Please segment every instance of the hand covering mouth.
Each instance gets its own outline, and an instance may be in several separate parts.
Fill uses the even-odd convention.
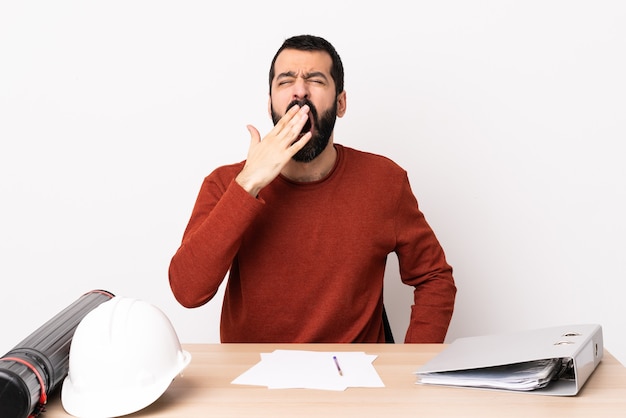
[[[309,111],[308,118],[306,122],[303,126],[298,136],[300,137],[307,133],[307,132],[311,131],[314,125],[314,121],[316,116],[316,109],[314,105],[307,99],[301,100],[295,100],[290,103],[287,107],[286,112],[293,106],[298,105],[301,107],[308,105],[310,110]]]

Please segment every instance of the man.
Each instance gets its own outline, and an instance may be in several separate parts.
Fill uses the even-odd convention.
[[[270,68],[268,110],[276,126],[262,139],[256,128],[248,126],[251,138],[247,159],[242,162],[217,168],[203,182],[180,247],[172,258],[169,271],[170,286],[177,300],[185,307],[198,307],[212,299],[225,277],[229,273],[223,304],[220,330],[222,342],[384,342],[383,317],[383,281],[387,255],[392,252],[397,253],[402,282],[414,287],[414,301],[405,343],[443,342],[453,311],[456,287],[442,248],[418,207],[405,171],[387,158],[335,144],[333,132],[336,118],[344,116],[346,109],[342,61],[333,46],[322,38],[303,34],[287,39],[276,53]]]

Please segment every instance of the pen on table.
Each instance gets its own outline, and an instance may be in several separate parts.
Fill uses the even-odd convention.
[[[333,359],[335,363],[337,369],[340,376],[343,376],[343,373],[341,368],[339,364],[336,356],[333,356]]]

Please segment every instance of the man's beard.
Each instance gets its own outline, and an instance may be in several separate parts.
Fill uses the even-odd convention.
[[[309,100],[305,99],[300,101],[294,100],[288,105],[285,113],[296,104],[300,106],[308,105],[310,109],[310,117],[313,121],[315,132],[312,138],[291,158],[296,161],[307,163],[313,160],[322,153],[327,146],[333,131],[336,120],[337,112],[337,102],[335,101],[333,107],[325,112],[320,117],[315,106]],[[272,105],[271,109],[272,119],[275,126],[282,116],[277,114]],[[307,122],[303,128],[302,135],[308,131],[309,122]]]

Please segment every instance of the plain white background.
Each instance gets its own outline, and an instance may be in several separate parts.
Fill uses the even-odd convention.
[[[4,1],[0,6],[0,275],[1,352],[7,351],[86,291],[103,288],[121,296],[143,299],[160,307],[169,316],[182,342],[217,342],[221,297],[193,311],[179,306],[170,292],[167,276],[168,262],[178,246],[202,180],[215,166],[245,159],[249,138],[245,125],[251,123],[265,133],[272,127],[267,112],[268,66],[275,51],[286,37],[306,32],[324,36],[336,46],[345,63],[348,112],[337,124],[336,142],[389,156],[408,170],[413,190],[455,269],[458,298],[447,341],[463,336],[576,323],[601,323],[607,349],[626,363],[624,286],[626,242],[626,178],[624,159],[626,100],[626,5],[620,1],[321,1],[306,3],[250,0],[223,2],[189,1]],[[397,339],[402,340],[409,315],[412,289],[400,284],[393,255],[389,263],[386,300]]]

